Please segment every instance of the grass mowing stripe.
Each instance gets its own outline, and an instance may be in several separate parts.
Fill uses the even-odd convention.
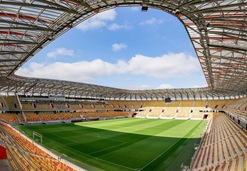
[[[84,134],[86,135],[94,137],[101,139],[105,139],[107,138],[103,138],[99,135],[95,134],[97,136],[95,136],[91,134]],[[119,141],[111,139],[111,141],[113,141],[123,143],[123,141]]]
[[[147,128],[140,130],[132,132],[134,133],[146,135],[153,136],[161,132],[163,132],[173,128],[174,127],[175,127],[185,122],[186,121],[176,120],[171,120],[168,122],[162,123],[158,125],[156,125],[158,124],[152,125],[151,129],[149,128]]]
[[[82,154],[90,157],[96,160],[98,160],[102,161],[106,163],[109,163],[116,166],[129,169],[130,170],[135,170],[135,169],[122,165],[108,161],[97,157],[93,156],[89,154],[84,153],[80,151],[79,151],[67,146],[66,148],[68,148],[72,150]]]
[[[117,131],[126,132],[125,128],[130,129],[131,131],[131,127],[137,127],[139,124],[141,128],[142,125],[146,125],[147,126],[151,124],[149,123],[158,122],[160,121],[158,120],[154,120],[142,119],[138,120],[140,119],[136,119],[132,118],[134,119],[128,119],[128,122],[123,122],[118,120],[117,122],[113,123],[109,124],[111,125],[104,124],[103,126],[101,125],[84,125],[84,124],[81,126],[87,126],[100,129],[104,129],[110,131],[108,130]]]
[[[149,139],[158,139],[159,142],[161,138],[157,138],[155,135],[168,130],[172,128],[171,125],[174,127],[175,127],[185,122],[183,121],[179,121],[171,120],[171,121],[163,123],[161,122],[158,126],[156,123],[154,127],[154,125],[149,125],[149,127],[144,129],[136,130],[134,132],[130,133],[126,133],[119,136],[114,137],[113,136],[111,140],[115,139],[118,141],[122,141],[127,142],[125,141],[129,142],[125,144],[121,149],[117,148],[114,148],[110,151],[105,151],[114,155],[113,153],[120,153],[117,151],[121,151],[123,148],[127,150],[132,148],[133,145],[134,147],[136,143],[141,144],[139,143],[143,144],[142,141],[150,142]],[[121,139],[122,137],[127,139]],[[150,130],[154,130],[152,131],[150,133]],[[141,135],[140,132],[143,132]],[[143,134],[146,133],[146,135]],[[100,155],[105,155],[103,154],[102,154]],[[161,119],[160,121],[162,121]],[[126,138],[127,137],[129,138]]]
[[[157,158],[149,163],[144,167],[139,170],[145,171],[148,170],[146,171],[152,170],[157,167],[159,166],[157,165],[163,161],[166,157],[167,155],[168,157],[170,153],[171,155],[179,146],[183,144],[186,139],[185,137],[187,137],[191,135],[197,128],[202,122],[202,121],[199,123],[192,129],[183,137],[181,138],[174,144],[168,149],[162,153],[160,154],[162,155],[157,156]]]
[[[104,151],[114,148],[115,148],[127,143],[128,142],[121,142],[123,143],[113,146],[103,149],[90,153],[88,154],[90,155]]]
[[[175,152],[179,148],[183,148],[185,142],[191,141],[194,137],[187,134],[196,127],[198,122],[181,120],[159,120],[137,119],[130,118],[128,119],[120,119],[108,121],[87,122],[72,124],[40,125],[36,127],[31,126],[25,129],[34,130],[42,133],[44,137],[46,146],[52,148],[56,151],[74,158],[75,163],[89,170],[94,166],[104,170],[113,171],[117,170],[122,171],[141,169],[144,170],[159,170],[158,166],[162,166],[166,169],[167,168],[168,158],[170,162],[174,157],[167,158],[167,154],[169,153],[174,155],[173,148]],[[54,140],[49,140],[54,138]]]
[[[92,150],[100,151],[99,148],[104,148],[106,145],[106,148],[104,149],[113,148],[115,147],[113,146],[118,146],[120,142],[121,144],[126,142],[124,142],[110,139],[106,139],[102,138],[96,134],[88,134],[86,135],[94,138],[89,142],[87,142],[75,143],[73,139],[70,138],[72,137],[67,138],[59,136],[55,134],[53,134],[52,137],[56,137],[56,140],[53,140],[58,143],[60,142],[64,142],[62,143],[69,147],[76,149],[76,150],[81,147],[88,147],[83,149],[87,149],[88,148]],[[77,150],[87,154],[95,152],[96,151],[90,152],[85,151]],[[92,144],[96,144],[93,147],[89,148],[91,145]],[[44,136],[44,138],[47,138],[47,136]],[[116,142],[117,143],[112,143],[112,142]],[[92,148],[95,147],[96,149]],[[83,135],[83,136],[87,136],[85,135]],[[90,138],[86,138],[88,139]],[[107,142],[104,142],[105,141]],[[67,143],[64,143],[65,142]],[[76,145],[77,144],[79,145]],[[101,146],[102,145],[104,146]]]
[[[138,124],[138,122],[142,122],[141,120],[132,118],[125,118],[125,119],[109,120],[105,120],[90,122],[86,122],[76,123],[76,125],[82,125],[88,127],[101,128],[105,128],[107,126],[111,126],[116,125],[117,122],[119,124],[117,125],[124,124],[122,125],[131,123],[134,124]]]
[[[104,128],[108,130],[112,130],[121,129],[131,127],[135,126],[133,127],[135,127],[139,125],[147,125],[159,122],[159,120],[154,120],[142,119],[140,120],[132,119],[137,121],[134,122],[120,123],[121,124],[117,123],[115,125],[105,126]]]
[[[125,166],[115,163],[102,159],[86,153],[80,151],[70,147],[61,143],[58,143],[58,142],[46,137],[48,139],[51,141],[55,142],[56,143],[60,144],[60,146],[62,146],[75,152],[78,153],[82,154],[91,158],[92,160],[92,158],[96,160],[96,161],[99,160],[106,163],[109,163],[116,166],[128,169],[129,170],[135,170],[135,169]],[[64,139],[66,139],[65,137]],[[49,147],[48,148],[49,150]]]
[[[105,138],[103,139],[109,138],[113,141],[121,142],[125,142],[127,140],[118,140],[122,137],[127,137],[125,136],[131,132],[129,131],[119,132],[119,130],[125,129],[127,128],[123,128],[121,129],[115,129],[111,131],[108,130],[100,131],[96,133],[85,134],[82,136],[92,136],[98,138]],[[139,124],[138,126],[138,130],[134,129],[137,125],[133,125],[133,127],[130,127],[132,131],[135,130],[133,133],[137,133],[140,134],[140,132],[144,132],[144,133],[149,131],[150,133],[150,129],[154,129],[154,128],[153,125],[144,123],[143,125],[145,128],[146,129],[142,129],[142,126],[141,128]],[[155,129],[156,130],[155,132],[157,133],[161,131],[164,131],[164,129],[168,122],[166,123],[163,122],[165,121],[159,120],[160,121],[159,125],[155,124],[155,127],[162,127],[162,129]],[[149,137],[145,136],[140,136],[138,137],[142,139],[136,140],[138,139],[134,138],[135,142],[141,141],[142,140]],[[92,142],[90,139],[87,139],[85,143],[85,139],[83,142],[84,145],[87,141],[87,143]],[[125,145],[129,145],[131,144],[127,144]],[[73,145],[73,144],[74,143],[70,144]],[[173,121],[168,121],[171,122]],[[109,135],[110,132],[110,137]],[[78,137],[77,140],[78,142]],[[169,125],[168,127],[170,127]],[[93,127],[92,129],[94,129]],[[151,135],[153,135],[152,133]],[[135,137],[137,137],[136,135]]]
[[[194,155],[195,151],[194,146],[195,148],[195,144],[199,144],[202,137],[203,132],[204,134],[204,129],[206,126],[207,122],[208,121],[204,120],[203,121],[191,135],[185,140],[186,141],[170,155],[169,159],[165,160],[164,162],[160,163],[159,167],[154,170],[160,171],[164,171],[164,170],[168,171],[181,170],[181,166],[182,162],[185,166],[190,166],[192,157]]]
[[[109,153],[101,154],[100,158],[102,158],[105,160],[111,160],[115,162],[113,163],[119,163],[128,166],[128,167],[137,168],[141,167],[158,155],[160,154],[160,151],[164,151],[161,149],[165,149],[169,148],[170,144],[174,144],[179,139],[177,138],[173,138],[165,137],[165,134],[160,134],[162,133],[173,128],[174,130],[179,125],[183,124],[184,126],[185,121],[172,120],[172,124],[171,122],[167,123],[164,123],[160,125],[152,125],[153,127],[148,129],[144,131],[148,135],[132,134],[127,134],[124,136],[141,136],[139,140],[133,142],[125,145],[126,146],[107,152]],[[188,132],[187,130],[182,136]],[[151,149],[147,151],[147,147]],[[150,129],[152,134],[151,136],[150,134]],[[142,157],[137,157],[140,156]]]
[[[165,121],[158,120],[155,122],[145,122],[145,120],[141,120],[144,122],[141,124],[137,124],[139,125],[133,124],[135,125],[131,125],[125,126],[127,125],[120,127],[116,127],[115,129],[111,129],[107,128],[108,130],[120,132],[127,133],[137,134],[142,135],[140,134],[145,135],[147,135],[148,130],[154,129],[153,128],[154,124],[155,126],[167,124],[169,122],[163,122]],[[168,121],[171,122],[173,121]]]

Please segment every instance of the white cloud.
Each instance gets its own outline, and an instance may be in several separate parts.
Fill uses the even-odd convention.
[[[133,11],[140,11],[141,10],[140,7],[131,7],[130,10]]]
[[[47,64],[48,63],[30,63],[27,67],[23,67],[18,70],[16,74],[31,77],[46,78],[67,80],[79,82],[91,82],[98,77],[110,76],[120,74],[135,75],[146,76],[158,79],[164,79],[181,76],[186,77],[195,72],[200,71],[200,65],[197,59],[189,55],[182,53],[176,54],[168,54],[156,57],[149,57],[142,55],[137,55],[133,57],[128,61],[124,61],[120,60],[116,63],[112,63],[106,62],[100,59],[96,59],[91,61],[80,61],[72,63],[55,62]],[[163,84],[157,88],[173,88],[173,86],[168,84]]]
[[[128,72],[138,75],[144,75],[149,76],[155,78],[162,79],[171,77],[184,75],[192,73],[192,72],[200,70],[199,60],[189,55],[183,53],[179,53],[177,54],[168,54],[157,57],[149,57],[141,55],[137,55],[131,59],[128,63]]]
[[[76,28],[81,30],[84,31],[90,30],[92,29],[96,29],[107,26],[107,22],[112,21],[114,21],[117,15],[116,10],[114,9],[110,9],[112,10],[108,10],[101,13],[97,14],[89,19],[79,24]]]
[[[159,89],[170,89],[175,88],[173,85],[169,84],[161,84],[161,85],[156,88]]]
[[[72,50],[67,49],[62,47],[63,48],[59,48],[53,51],[48,53],[47,56],[47,57],[52,58],[56,58],[62,56],[73,56],[74,55],[74,51]]]
[[[119,51],[128,47],[124,44],[122,43],[114,43],[116,44],[112,44],[112,50],[115,51]]]
[[[17,72],[17,74],[30,77],[46,78],[57,79],[74,81],[81,82],[88,82],[92,81],[94,77],[110,75],[114,73],[119,73],[118,68],[112,64],[103,61],[99,59],[95,59],[97,60],[89,61],[81,61],[72,63],[68,63],[58,62],[48,64],[44,63],[38,63],[34,62],[29,64],[28,68],[20,68]]]
[[[153,17],[145,21],[140,22],[139,25],[156,25],[161,24],[165,21],[157,19]]]
[[[108,26],[108,30],[114,31],[117,30],[125,29],[129,29],[132,27],[130,26],[126,23],[125,23],[121,25],[116,23],[113,23]]]

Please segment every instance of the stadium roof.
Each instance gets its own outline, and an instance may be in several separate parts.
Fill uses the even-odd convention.
[[[206,97],[233,96],[245,95],[247,91],[247,62],[246,51],[247,29],[246,25],[247,13],[247,0],[183,0],[163,1],[153,0],[73,0],[2,0],[0,3],[0,59],[0,92],[10,93],[11,92],[23,94],[62,94],[68,96],[86,96],[116,98],[154,98],[172,96],[180,96],[185,92],[181,97],[188,97],[192,98],[201,94]],[[186,29],[196,52],[208,84],[207,88],[156,90],[126,90],[95,85],[53,80],[24,78],[14,75],[15,71],[44,47],[62,34],[83,21],[100,12],[113,8],[122,6],[135,6],[150,7],[165,11],[175,16],[182,22]]]

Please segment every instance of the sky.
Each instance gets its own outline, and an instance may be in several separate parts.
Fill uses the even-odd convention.
[[[119,7],[98,14],[81,23],[59,37],[39,52],[19,69],[15,74],[23,76],[64,80],[107,86],[111,87],[128,89],[132,90],[147,89],[176,88],[184,88],[203,87],[207,86],[205,78],[189,37],[182,23],[175,17],[163,11],[155,9],[149,8],[147,12],[142,12],[140,7]]]

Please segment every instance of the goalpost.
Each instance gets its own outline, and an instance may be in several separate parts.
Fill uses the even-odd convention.
[[[33,132],[33,140],[35,140],[35,136],[39,138],[40,138],[41,145],[42,143],[42,135],[34,131]]]

